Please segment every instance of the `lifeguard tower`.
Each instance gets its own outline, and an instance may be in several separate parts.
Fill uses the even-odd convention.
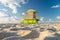
[[[36,18],[36,12],[38,11],[31,9],[26,11],[26,16],[24,18],[23,23],[26,24],[34,24],[38,23],[37,19]]]

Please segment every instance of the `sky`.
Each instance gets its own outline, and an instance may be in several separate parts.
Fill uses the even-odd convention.
[[[6,17],[7,15],[10,19],[11,17],[11,21],[13,17],[13,20],[15,18],[19,20],[20,20],[24,17],[25,13],[25,11],[29,10],[30,9],[38,10],[37,11],[36,15],[38,19],[39,18],[42,22],[44,20],[45,21],[50,20],[55,21],[56,20],[60,20],[60,0],[0,0],[0,17],[4,16]],[[1,15],[2,15],[3,16],[1,16]]]

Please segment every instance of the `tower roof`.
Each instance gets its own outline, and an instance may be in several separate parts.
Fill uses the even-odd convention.
[[[35,12],[36,14],[37,11],[33,9],[30,9],[26,11],[26,13],[33,12]]]

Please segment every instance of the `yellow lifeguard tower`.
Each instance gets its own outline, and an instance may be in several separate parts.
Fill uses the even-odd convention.
[[[23,21],[24,24],[36,24],[38,22],[36,18],[36,15],[35,15],[37,11],[33,9],[28,10],[26,11],[26,15]]]

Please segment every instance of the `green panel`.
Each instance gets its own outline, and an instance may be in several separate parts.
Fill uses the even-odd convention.
[[[28,23],[28,20],[25,20],[23,21],[25,25],[26,24]]]
[[[33,20],[33,22],[35,25],[38,21],[37,20]]]
[[[24,24],[37,24],[39,22],[35,19],[31,20],[30,19],[26,19],[25,21],[24,19]]]
[[[29,24],[33,22],[33,20],[29,20],[28,22]]]

